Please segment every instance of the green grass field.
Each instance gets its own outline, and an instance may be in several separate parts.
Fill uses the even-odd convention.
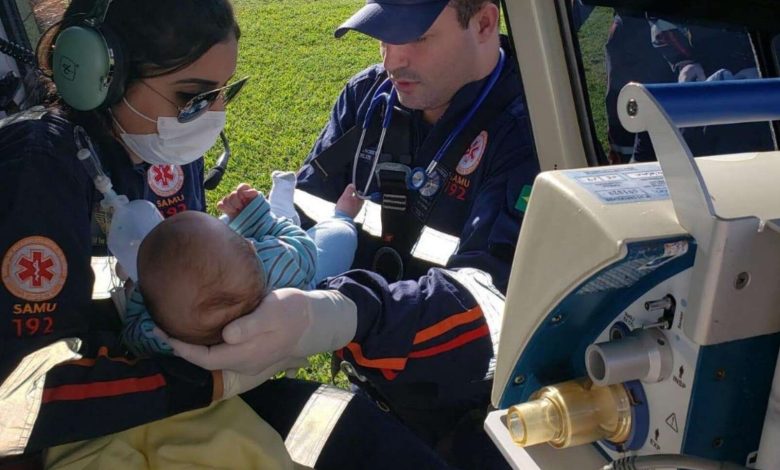
[[[608,37],[609,28],[612,21],[612,8],[598,7],[592,13],[579,32],[578,36],[583,66],[585,73],[589,97],[596,133],[605,149],[607,148],[607,123],[605,105],[605,98],[607,86],[607,80],[605,67],[604,46]]]
[[[342,87],[353,74],[380,59],[377,41],[353,32],[340,39],[334,39],[332,31],[363,4],[364,0],[233,0],[242,31],[237,77],[252,76],[241,95],[230,105],[227,129],[233,152],[230,169],[219,188],[208,195],[211,206],[239,182],[248,182],[265,191],[270,185],[270,172],[275,169],[296,169],[308,153],[319,132],[327,120],[330,109]],[[605,137],[604,97],[606,84],[603,49],[611,19],[611,8],[597,8],[580,31],[580,46],[598,135]]]
[[[296,169],[308,153],[319,132],[326,122],[333,102],[350,76],[379,59],[379,49],[376,42],[359,34],[350,34],[337,41],[332,33],[338,25],[363,4],[363,0],[235,0],[234,4],[242,31],[237,77],[252,76],[241,95],[230,105],[227,129],[233,153],[230,169],[220,187],[208,195],[211,206],[238,182],[248,182],[263,190],[269,189],[270,172],[275,169]]]
[[[270,171],[276,169],[297,170],[328,118],[332,105],[345,83],[354,73],[379,60],[378,42],[359,34],[350,33],[341,39],[335,39],[331,32],[363,4],[364,0],[233,0],[242,31],[237,77],[252,76],[241,95],[230,105],[227,129],[233,154],[229,169],[219,188],[209,193],[209,204],[213,212],[217,201],[240,182],[248,182],[264,192],[270,187]],[[599,135],[606,136],[606,125],[603,116],[603,99],[605,83],[603,61],[603,47],[612,10],[604,8],[593,14],[581,31],[583,61],[590,88],[591,106],[600,117],[595,118]],[[312,366],[302,371],[298,377],[330,382],[330,355],[321,355],[312,359]],[[341,374],[336,383],[343,386],[346,382]]]

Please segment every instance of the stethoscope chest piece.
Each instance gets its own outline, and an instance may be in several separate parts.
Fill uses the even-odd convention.
[[[410,190],[418,191],[424,187],[428,180],[425,169],[418,167],[412,170],[410,174],[407,183]]]

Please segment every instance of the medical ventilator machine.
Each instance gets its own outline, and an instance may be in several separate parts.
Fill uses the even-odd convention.
[[[535,182],[518,244],[507,296],[492,399],[495,410],[486,420],[486,429],[515,469],[743,468],[780,469],[780,372],[777,368],[780,339],[780,152],[746,153],[693,159],[677,128],[780,119],[780,80],[748,80],[676,85],[626,85],[617,101],[622,125],[633,132],[648,131],[660,162],[541,173]]]

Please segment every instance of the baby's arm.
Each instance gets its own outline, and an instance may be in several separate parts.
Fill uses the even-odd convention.
[[[276,218],[271,212],[269,203],[262,194],[258,194],[228,225],[240,235],[253,241],[258,256],[262,263],[266,274],[268,288],[290,287],[307,288],[316,273],[317,251],[314,242],[301,228],[296,226],[288,218]]]

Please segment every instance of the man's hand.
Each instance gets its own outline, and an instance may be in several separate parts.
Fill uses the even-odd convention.
[[[253,200],[258,196],[259,192],[246,183],[241,183],[237,188],[217,204],[217,209],[228,216],[232,220]]]
[[[272,291],[253,312],[235,320],[225,327],[222,334],[225,343],[213,346],[192,345],[172,338],[164,338],[171,346],[177,355],[201,367],[211,370],[229,370],[252,376],[267,372],[275,366],[281,367],[270,374],[289,368],[282,365],[301,360],[313,354],[332,351],[344,346],[354,337],[357,324],[356,304],[340,293],[333,291],[316,291],[306,292],[295,289],[287,288]]]
[[[690,82],[697,81],[703,81],[707,78],[705,74],[702,66],[697,62],[692,62],[683,66],[680,70],[678,77],[678,83]]]

